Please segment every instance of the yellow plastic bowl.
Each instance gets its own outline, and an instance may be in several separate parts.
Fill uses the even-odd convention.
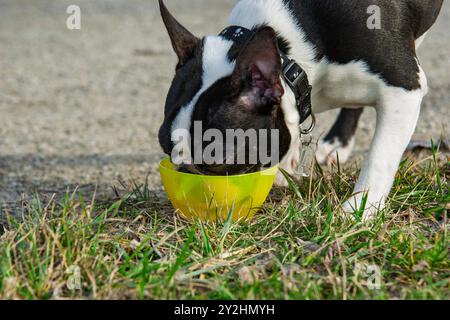
[[[273,185],[278,170],[278,166],[259,172],[249,174],[230,176],[208,176],[183,173],[179,172],[174,164],[171,163],[170,159],[163,159],[160,164],[160,172],[163,184],[170,200],[174,207],[179,210],[181,214],[190,219],[199,219],[205,221],[227,220],[231,213],[233,221],[237,221],[252,218],[266,200]]]

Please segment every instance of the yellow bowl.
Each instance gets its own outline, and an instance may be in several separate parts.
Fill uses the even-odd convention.
[[[173,206],[181,212],[181,214],[188,218],[208,221],[227,220],[231,213],[233,221],[248,219],[252,218],[265,201],[274,183],[275,178],[278,171],[278,166],[259,172],[249,174],[230,176],[211,176],[197,175],[179,172],[174,164],[171,163],[170,159],[163,159],[160,164],[160,173],[164,187]]]

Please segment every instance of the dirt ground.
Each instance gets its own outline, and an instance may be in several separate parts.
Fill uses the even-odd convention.
[[[156,164],[163,155],[157,140],[157,133],[162,120],[164,99],[174,71],[175,57],[158,13],[156,0],[58,0],[0,0],[0,206],[10,207],[37,194],[44,198],[78,186],[83,193],[91,195],[94,190],[106,195],[117,182],[135,180],[142,183],[146,178],[153,189],[161,188]],[[450,4],[447,0],[439,20],[422,46],[419,55],[429,80],[430,93],[424,101],[422,114],[416,134],[422,139],[438,138],[450,121],[450,36]],[[186,26],[197,35],[217,34],[225,24],[228,13],[236,0],[167,0],[167,5]],[[374,112],[367,110],[358,133],[358,152],[366,151],[374,125]],[[66,26],[66,8],[72,4],[80,5],[82,13],[82,30],[68,30]],[[316,135],[322,134],[329,127],[336,113],[332,112],[320,116]]]

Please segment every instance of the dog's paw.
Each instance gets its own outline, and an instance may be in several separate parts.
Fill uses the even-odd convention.
[[[355,219],[358,215],[362,220],[364,222],[369,222],[375,219],[380,211],[384,208],[385,204],[383,200],[370,198],[366,193],[358,193],[346,201],[342,206],[344,212],[349,218]]]
[[[319,164],[326,165],[337,164],[338,160],[342,164],[347,162],[350,158],[354,145],[354,138],[345,146],[338,140],[340,139],[335,139],[333,142],[322,140],[319,143],[316,153],[316,158]]]

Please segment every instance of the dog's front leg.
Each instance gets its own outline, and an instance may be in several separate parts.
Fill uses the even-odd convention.
[[[420,112],[421,103],[425,92],[424,88],[412,91],[408,91],[402,88],[386,87],[381,92],[380,100],[376,107],[377,115],[377,123],[374,138],[369,153],[363,164],[359,179],[355,187],[353,195],[344,205],[344,211],[353,213],[357,210],[365,209],[363,219],[366,220],[373,218],[377,211],[383,208],[387,197],[392,187],[398,167],[404,152],[414,132]],[[363,199],[366,199],[366,205],[362,209]]]

